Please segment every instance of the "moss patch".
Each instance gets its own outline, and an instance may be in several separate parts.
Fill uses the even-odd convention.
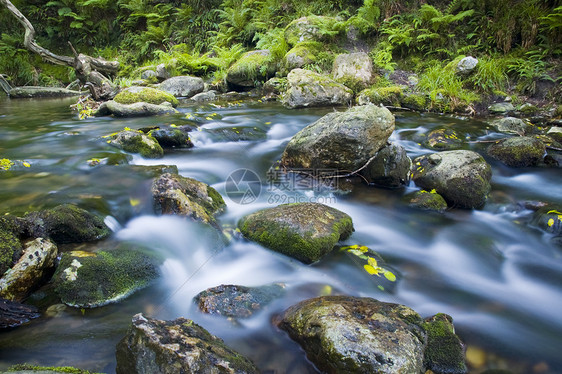
[[[14,220],[8,217],[0,217],[0,276],[15,264],[21,255],[22,253],[22,246],[16,232],[15,224]]]
[[[424,353],[424,362],[426,369],[439,373],[462,374],[467,372],[464,356],[463,344],[455,333],[451,317],[445,314],[440,313],[427,319],[423,326],[427,333],[428,339],[428,343]]]
[[[163,91],[156,89],[148,87],[132,87],[122,91],[115,96],[114,101],[121,104],[132,104],[138,102],[144,102],[158,105],[167,102],[171,103],[174,107],[178,105],[178,100],[172,95]]]
[[[101,374],[99,373],[94,373],[89,371],[66,366],[64,367],[52,367],[38,366],[27,364],[19,364],[11,367],[7,370],[8,372],[23,371],[51,372],[55,373],[74,374]]]

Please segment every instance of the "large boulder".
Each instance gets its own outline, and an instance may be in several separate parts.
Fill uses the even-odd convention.
[[[28,322],[32,319],[40,317],[40,313],[36,307],[15,302],[0,298],[0,329],[3,329],[16,327]]]
[[[165,102],[171,103],[173,107],[177,106],[178,101],[174,95],[159,89],[148,87],[133,86],[123,90],[116,95],[113,100],[117,103],[122,104],[132,104],[141,102],[151,104],[160,105]]]
[[[150,158],[154,159],[163,157],[164,152],[161,146],[155,138],[150,135],[145,134],[141,131],[129,130],[124,130],[112,135],[112,139],[109,140],[109,144],[121,148],[125,151],[132,153],[137,153],[146,158]]]
[[[101,218],[83,209],[71,204],[63,204],[50,209],[29,213],[24,216],[27,234],[33,238],[51,238],[56,244],[67,243],[74,243],[85,242],[103,239],[110,235],[110,230]]]
[[[140,250],[123,247],[107,251],[100,251],[95,253],[76,251],[63,253],[57,269],[53,277],[54,288],[63,303],[73,307],[88,308],[97,307],[116,302],[149,285],[159,275],[158,264],[154,257]]]
[[[457,150],[453,151],[447,151],[421,156],[413,160],[412,180],[419,186],[427,190],[436,190],[450,205],[462,208],[477,208],[484,205],[491,187],[490,182],[492,173],[490,165],[476,152],[465,150]]]
[[[537,138],[525,136],[503,139],[489,146],[487,150],[487,153],[494,158],[499,160],[505,164],[512,167],[525,167],[537,165],[543,158],[545,156],[546,150],[544,143]]]
[[[238,227],[245,237],[268,248],[299,260],[308,264],[317,261],[332,250],[338,241],[347,239],[353,231],[353,225],[351,217],[338,210],[319,203],[296,203],[282,205],[272,208],[261,210],[243,217],[238,223]]]
[[[302,17],[293,21],[287,26],[284,32],[285,39],[290,46],[293,46],[299,43],[315,41],[325,41],[331,37],[329,36],[334,36],[338,34],[334,27],[337,22],[336,18],[330,17],[318,16],[312,15],[314,16]]]
[[[271,52],[268,50],[257,50],[248,52],[241,56],[242,57],[227,70],[226,82],[235,88],[239,87],[245,89],[255,87],[256,82],[264,82],[275,74],[276,67],[271,58]]]
[[[380,373],[407,374],[422,373],[427,334],[423,328],[423,320],[415,311],[403,305],[380,302],[374,299],[343,296],[326,296],[302,301],[285,311],[278,325],[287,332],[292,339],[298,342],[305,351],[308,359],[314,363],[321,371],[329,373]]]
[[[363,166],[385,145],[395,126],[394,117],[388,109],[369,104],[369,105],[353,107],[344,112],[332,112],[324,116],[317,121],[298,132],[288,143],[283,153],[281,163],[286,168],[329,169],[346,173],[356,170]]]
[[[118,117],[134,117],[149,116],[171,114],[179,113],[168,101],[161,104],[152,104],[144,102],[138,102],[131,104],[121,104],[113,100],[109,100],[101,104],[97,111],[93,114],[96,116],[101,116],[112,115]]]
[[[349,104],[353,98],[353,94],[352,90],[328,77],[308,70],[300,69],[294,69],[287,75],[288,83],[288,89],[283,95],[282,102],[286,107],[293,108],[321,106],[339,106]]]
[[[26,297],[45,280],[52,274],[58,252],[57,246],[51,241],[47,239],[38,238],[25,244],[24,252],[22,256],[16,264],[0,278],[0,296],[6,299],[20,301]]]
[[[225,345],[223,341],[192,321],[184,318],[179,318],[172,321],[165,321],[147,318],[140,314],[136,314],[132,320],[132,325],[127,334],[117,345],[116,356],[117,361],[116,374],[149,374],[158,373],[165,374],[188,373],[228,374],[260,373],[252,362]]]
[[[208,289],[196,295],[194,299],[200,310],[205,313],[223,316],[236,319],[243,318],[248,318],[284,293],[284,285],[280,284],[274,284],[258,287],[248,287],[236,285],[222,285]]]
[[[526,133],[530,133],[535,128],[529,123],[525,123],[522,119],[514,117],[506,117],[495,120],[491,124],[497,131],[507,133],[522,135]]]
[[[361,175],[365,178],[367,182],[384,187],[395,188],[406,185],[409,181],[412,162],[408,156],[405,148],[399,145],[392,144],[388,144],[376,153],[376,156],[370,160],[367,166],[361,171]]]
[[[166,173],[153,180],[152,187],[152,193],[155,211],[160,214],[175,214],[189,217],[194,220],[217,226],[215,215],[223,211],[226,205],[222,197],[215,189],[204,183],[191,178],[184,177],[177,174]]]
[[[199,77],[185,76],[178,76],[167,79],[158,85],[159,89],[172,95],[176,97],[184,97],[189,98],[199,93],[203,92],[204,88],[204,83],[203,79]]]
[[[366,88],[371,84],[374,77],[373,74],[373,66],[371,58],[364,52],[356,52],[358,53],[342,54],[337,56],[334,62],[332,73],[333,79],[341,83],[342,83],[356,92]]]

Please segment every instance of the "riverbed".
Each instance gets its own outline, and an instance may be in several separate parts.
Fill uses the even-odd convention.
[[[494,132],[486,120],[396,111],[396,130],[389,140],[406,148],[410,158],[431,152],[423,143],[424,134],[436,128],[451,128],[463,135],[464,148],[480,152],[493,167],[492,192],[483,210],[450,209],[443,213],[409,209],[404,197],[419,189],[412,183],[396,190],[360,185],[347,192],[280,182],[271,176],[286,144],[293,135],[334,108],[289,110],[276,103],[255,100],[215,104],[181,103],[178,115],[124,119],[106,117],[81,119],[68,108],[73,99],[11,100],[0,97],[0,158],[26,161],[31,165],[0,173],[0,214],[11,213],[17,215],[70,202],[103,217],[114,233],[107,241],[79,245],[81,250],[99,250],[124,241],[147,248],[163,257],[162,275],[155,284],[114,305],[82,310],[59,305],[48,284],[33,294],[26,302],[38,306],[44,315],[23,326],[0,333],[0,370],[24,362],[47,366],[73,366],[98,372],[115,372],[115,345],[125,334],[133,315],[140,312],[158,319],[190,318],[224,340],[231,347],[252,359],[262,371],[273,373],[316,373],[296,343],[270,324],[273,317],[300,300],[320,295],[345,294],[404,304],[416,310],[423,318],[441,312],[452,315],[457,334],[473,352],[480,352],[489,367],[500,367],[522,374],[533,367],[548,367],[547,373],[562,372],[562,247],[551,236],[530,224],[531,212],[524,203],[529,201],[562,204],[562,175],[559,168],[509,168],[486,156],[486,141],[504,136]],[[222,194],[228,207],[219,218],[221,225],[234,227],[241,217],[256,210],[290,202],[323,202],[352,216],[356,232],[341,245],[364,245],[377,252],[397,278],[396,283],[366,273],[353,255],[337,249],[316,264],[306,265],[239,238],[221,247],[197,224],[175,216],[155,216],[151,206],[150,185],[155,165],[176,165],[180,174],[210,184]],[[283,282],[287,293],[250,319],[234,322],[200,313],[191,299],[206,288],[227,284],[256,286]],[[173,125],[191,125],[194,148],[167,150],[163,159],[154,160],[128,154],[108,144],[104,136],[126,128]],[[243,170],[259,178],[259,186],[246,200],[232,194],[226,181]],[[103,165],[107,158],[122,159],[120,165]],[[69,245],[58,248],[62,251],[76,249]]]

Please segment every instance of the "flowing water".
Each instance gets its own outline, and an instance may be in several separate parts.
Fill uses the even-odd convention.
[[[28,161],[31,167],[0,173],[0,212],[19,215],[69,201],[103,216],[114,232],[110,240],[79,246],[87,251],[107,247],[123,241],[137,243],[163,255],[162,276],[156,283],[121,302],[96,309],[79,310],[59,305],[48,285],[31,296],[27,302],[38,306],[45,314],[27,325],[0,333],[0,371],[13,364],[25,362],[43,365],[68,365],[101,372],[115,372],[115,344],[124,336],[133,315],[140,312],[159,319],[173,319],[181,316],[195,320],[232,347],[251,358],[263,371],[279,373],[316,372],[297,345],[271,324],[271,318],[298,301],[323,294],[346,294],[405,304],[425,317],[441,312],[452,315],[457,333],[468,346],[482,348],[492,366],[508,368],[517,373],[547,367],[550,373],[562,372],[562,249],[548,235],[529,225],[531,212],[517,203],[530,200],[562,203],[562,175],[559,169],[538,168],[510,169],[490,159],[493,169],[491,200],[482,211],[450,210],[442,214],[413,210],[405,205],[403,196],[416,190],[414,185],[394,190],[361,186],[346,194],[269,182],[269,169],[279,158],[291,135],[333,109],[288,110],[275,103],[243,102],[222,106],[182,104],[179,115],[137,119],[93,118],[80,121],[69,109],[72,100],[10,100],[0,97],[0,157]],[[149,165],[176,165],[181,175],[192,177],[214,186],[225,198],[227,209],[220,217],[221,224],[234,226],[244,214],[282,203],[297,201],[321,201],[352,216],[356,232],[344,243],[366,245],[378,253],[399,279],[394,283],[367,274],[353,256],[337,250],[310,267],[243,240],[235,240],[221,249],[202,226],[177,217],[153,215],[149,190],[152,176]],[[113,157],[124,153],[108,145],[102,136],[127,128],[190,123],[195,129],[190,135],[196,147],[166,152],[164,159],[148,160],[134,155],[128,165],[89,166],[88,159]],[[234,322],[200,313],[191,299],[202,290],[222,284],[256,286],[279,282],[285,284],[287,293],[250,319]],[[433,128],[452,127],[472,140],[487,140],[499,137],[482,121],[434,115],[396,112],[396,130],[390,140],[405,147],[412,158],[430,151],[419,144],[422,136]],[[229,198],[225,190],[227,177],[240,168],[255,172],[262,182],[258,199]],[[484,154],[486,143],[473,142],[465,147]]]

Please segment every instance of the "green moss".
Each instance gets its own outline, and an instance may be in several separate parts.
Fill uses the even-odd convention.
[[[435,192],[431,192],[423,190],[416,192],[409,202],[409,206],[425,210],[429,210],[441,212],[447,209],[447,204],[443,197]]]
[[[428,100],[427,95],[410,93],[411,94],[406,94],[402,96],[400,102],[403,107],[419,111],[428,110]]]
[[[269,52],[265,53],[262,51],[252,51],[246,53],[228,69],[227,78],[228,81],[234,84],[244,86],[250,86],[255,84],[255,82],[264,82],[275,74],[276,67],[276,63],[273,59],[273,57]]]
[[[156,89],[148,87],[144,87],[142,88],[134,89],[130,89],[124,90],[115,96],[114,101],[121,104],[132,104],[138,102],[144,102],[158,105],[164,102],[170,102],[174,107],[178,105],[178,100],[172,95],[166,92]]]
[[[427,319],[423,326],[427,333],[428,341],[426,349],[424,353],[424,362],[426,369],[439,373],[446,373],[457,374],[466,373],[467,370],[464,358],[463,346],[460,340],[455,333],[452,323],[452,318],[448,315],[440,313],[428,319]]]
[[[51,367],[39,366],[28,364],[20,364],[12,366],[8,370],[8,372],[23,371],[50,371],[55,373],[76,374],[101,374],[99,373],[94,373],[89,371],[66,366],[64,367]]]
[[[390,86],[386,87],[382,87],[366,89],[362,91],[359,95],[359,100],[367,101],[376,105],[382,104],[388,106],[395,106],[400,107],[403,95],[403,91],[402,87],[398,86]]]
[[[137,153],[146,158],[162,158],[164,153],[162,148],[154,137],[130,130],[126,130],[118,134],[114,140],[117,143],[126,151],[132,153]]]
[[[7,217],[0,217],[0,277],[6,271],[14,265],[21,255],[22,251],[22,246],[20,241],[16,234],[16,230],[14,221]]]

